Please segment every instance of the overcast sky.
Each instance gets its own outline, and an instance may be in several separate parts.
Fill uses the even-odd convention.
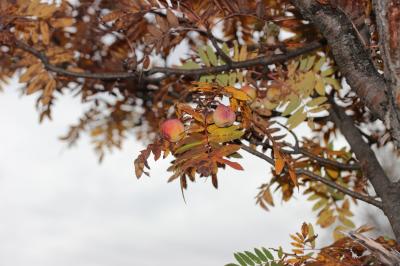
[[[54,266],[163,265],[187,266],[222,265],[233,260],[233,252],[260,246],[272,247],[287,246],[289,242],[288,233],[297,231],[303,221],[314,222],[310,204],[295,200],[288,204],[279,204],[268,213],[253,204],[259,184],[269,179],[269,172],[264,163],[256,158],[250,158],[243,152],[245,159],[241,162],[245,168],[244,173],[228,169],[220,174],[220,189],[214,190],[209,180],[191,184],[186,194],[187,204],[183,202],[178,183],[166,183],[168,161],[152,163],[151,177],[138,180],[134,177],[133,160],[143,147],[133,139],[125,143],[123,150],[107,156],[103,163],[99,164],[88,140],[81,141],[78,147],[70,149],[56,138],[66,132],[67,125],[76,122],[83,109],[78,99],[65,96],[58,101],[54,110],[53,121],[38,125],[38,116],[34,108],[35,97],[21,97],[14,86],[9,86],[0,96],[0,214],[0,265],[25,266]]]

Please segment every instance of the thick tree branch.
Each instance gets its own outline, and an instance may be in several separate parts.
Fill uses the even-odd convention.
[[[382,208],[382,202],[376,200],[366,195],[361,194],[346,188],[328,179],[315,174],[307,170],[303,169],[296,169],[296,174],[300,175],[304,175],[315,181],[320,182],[341,192],[352,197],[373,205],[379,208]],[[275,160],[270,157],[246,145],[242,144],[241,147],[244,150],[264,160],[273,166],[275,165]]]
[[[292,0],[293,4],[299,9],[303,16],[313,22],[327,40],[337,64],[351,87],[371,111],[384,122],[387,128],[391,130],[392,136],[396,142],[397,147],[400,147],[400,115],[391,96],[390,88],[383,77],[376,70],[369,54],[359,38],[358,34],[351,21],[340,9],[332,7],[330,4],[321,4],[315,0]]]
[[[375,12],[378,29],[381,55],[383,59],[385,68],[385,77],[391,84],[391,88],[393,92],[393,96],[397,99],[396,103],[398,104],[400,99],[400,31],[400,0],[373,0],[373,8]]]
[[[219,73],[236,69],[254,67],[254,66],[267,65],[284,62],[290,59],[306,53],[308,53],[322,47],[321,42],[312,42],[300,48],[290,51],[285,54],[278,54],[258,57],[256,58],[224,65],[195,69],[186,69],[162,67],[154,67],[145,72],[135,71],[137,72],[106,72],[100,73],[78,72],[70,71],[60,67],[51,64],[45,54],[41,52],[21,41],[16,41],[15,43],[16,47],[21,49],[37,57],[43,64],[45,68],[60,75],[79,78],[86,78],[106,80],[127,79],[132,78],[136,78],[143,74],[144,75],[144,79],[149,81],[156,80],[158,81],[163,78],[153,78],[149,76],[160,73],[165,74],[164,78],[170,75],[199,76],[199,75]]]
[[[368,178],[377,194],[382,199],[383,209],[384,212],[387,216],[398,240],[400,237],[400,188],[399,183],[391,183],[390,181],[369,145],[364,141],[362,135],[350,117],[346,115],[344,110],[336,105],[334,103],[330,111],[330,115],[333,121],[340,129],[342,133],[350,145],[359,162],[362,171],[365,177]]]

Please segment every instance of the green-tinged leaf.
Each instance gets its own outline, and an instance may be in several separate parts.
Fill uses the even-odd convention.
[[[287,124],[288,124],[290,129],[292,129],[296,127],[304,121],[307,117],[307,113],[305,112],[304,111],[304,106],[300,108],[288,119]]]
[[[229,78],[228,85],[233,87],[236,83],[237,77],[237,73],[233,72],[232,71],[229,75]]]
[[[262,253],[264,252],[260,252],[262,251],[256,248],[254,250],[255,253],[258,257],[259,258],[263,261],[266,262],[268,261],[267,257]]]
[[[273,260],[274,258],[271,252],[265,248],[263,246],[262,250],[267,258],[270,260]]]
[[[341,232],[349,230],[347,229],[349,228],[347,228],[343,226],[340,225],[338,226],[334,229],[333,235],[335,240],[338,240],[346,236]]]
[[[304,59],[303,57],[300,61],[300,63],[299,70],[301,71],[305,71],[307,65],[308,59],[306,56]]]
[[[246,255],[244,253],[240,252],[238,252],[239,255],[246,263],[247,264],[251,266],[255,266],[254,262]]]
[[[228,156],[231,158],[241,159],[244,157],[242,155],[236,152]]]
[[[283,251],[282,247],[279,247],[278,252],[278,257],[280,260],[283,256]]]
[[[317,106],[321,104],[326,102],[327,101],[327,97],[318,97],[316,98],[315,98],[310,101],[306,104],[308,107],[312,107]]]
[[[296,71],[298,66],[299,66],[300,62],[298,61],[292,61],[288,66],[288,76],[291,77],[295,74]]]
[[[324,63],[325,63],[326,59],[326,57],[321,57],[314,66],[313,69],[314,72],[318,72],[321,68]]]
[[[239,59],[239,61],[245,61],[247,58],[247,46],[245,45],[243,45],[240,50]]]
[[[313,90],[315,86],[316,78],[314,73],[310,71],[306,73],[301,76],[301,81],[295,84],[295,87],[302,93],[306,96],[309,96]]]
[[[318,224],[323,228],[329,227],[331,225],[336,221],[336,216],[333,215],[333,211],[330,209],[324,209],[320,214],[317,220],[317,224]]]
[[[215,78],[215,75],[203,75],[202,77],[201,75],[199,82],[201,82],[212,83]]]
[[[237,72],[237,81],[241,86],[244,81],[244,76],[242,72]]]
[[[183,69],[197,69],[201,68],[200,65],[191,60],[189,60],[185,62],[181,67]]]
[[[317,194],[312,194],[311,196],[307,198],[307,200],[311,201],[322,198]]]
[[[318,113],[323,111],[327,111],[325,110],[329,109],[330,105],[328,104],[325,104],[321,105],[312,109],[307,110],[311,113]]]
[[[201,48],[199,49],[198,50],[198,54],[202,62],[208,67],[210,66],[210,60],[209,60],[207,55],[205,51],[203,51],[205,50]]]
[[[355,224],[349,219],[343,216],[344,215],[339,215],[339,219],[342,224],[350,228],[355,228]]]
[[[206,46],[208,58],[211,64],[211,65],[216,66],[218,65],[218,60],[216,55],[214,51],[211,47],[211,46],[208,45]]]
[[[337,201],[343,200],[345,196],[345,194],[343,193],[334,191],[334,192],[331,193],[331,195],[333,198],[334,199]]]
[[[326,77],[332,75],[334,72],[335,74],[335,69],[333,68],[329,68],[321,72],[321,76],[324,77]]]
[[[328,202],[328,200],[326,198],[322,198],[322,199],[315,203],[312,209],[314,211],[315,211],[321,208],[327,204]]]
[[[264,98],[262,103],[264,107],[265,108],[269,110],[273,110],[274,109],[279,105],[278,103],[274,103],[270,102],[267,98]]]
[[[246,266],[246,263],[238,253],[234,253],[234,256],[235,258],[241,266]]]
[[[325,95],[325,85],[321,78],[316,78],[315,90],[318,94],[322,96]]]
[[[230,56],[230,50],[227,44],[224,42],[221,49],[222,49],[223,52],[228,56]]]
[[[199,145],[204,144],[204,142],[202,141],[197,141],[195,142],[189,143],[178,148],[175,152],[175,154],[179,154],[189,150]]]
[[[305,71],[309,71],[312,67],[315,61],[316,57],[315,55],[313,56],[308,57],[308,59],[307,63],[305,67]]]
[[[209,137],[209,141],[220,143],[222,143],[232,141],[241,138],[244,134],[246,132],[237,130],[238,131],[232,131],[221,133],[223,132],[218,132],[218,135],[216,132],[212,133]]]
[[[207,127],[207,131],[211,134],[218,134],[216,135],[223,134],[229,134],[231,132],[238,130],[240,127],[237,125],[233,125],[229,127],[222,128],[217,126],[214,124],[211,125]]]
[[[309,240],[311,238],[314,238],[315,234],[314,229],[311,223],[308,224],[309,229],[308,236]],[[311,244],[312,248],[315,248],[315,239],[311,241]]]
[[[341,89],[341,86],[338,80],[333,78],[323,78],[323,81],[327,84],[331,85],[334,89],[338,91],[339,90]]]
[[[218,76],[217,74],[216,80],[219,86],[226,86],[228,85],[229,75],[227,74],[219,74]]]
[[[259,264],[263,263],[262,262],[260,258],[259,258],[254,254],[248,251],[245,251],[245,254],[256,263]]]
[[[282,114],[282,116],[284,116],[288,115],[294,111],[294,110],[300,106],[301,102],[300,98],[296,95],[295,94],[291,94],[289,97],[289,103]]]
[[[228,263],[230,264],[226,264],[225,266],[240,266],[238,264],[232,263]]]
[[[234,44],[234,61],[239,61],[239,46],[237,41],[235,39]]]

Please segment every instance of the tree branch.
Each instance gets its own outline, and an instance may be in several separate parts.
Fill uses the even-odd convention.
[[[351,87],[371,111],[384,122],[386,127],[391,130],[392,136],[396,143],[396,146],[400,148],[400,114],[396,107],[396,103],[392,100],[390,89],[384,78],[377,72],[371,59],[351,21],[344,12],[337,8],[332,7],[330,4],[322,4],[315,0],[292,0],[293,4],[299,9],[303,16],[313,22],[327,40],[337,64]]]
[[[216,50],[218,54],[223,60],[225,62],[229,65],[232,65],[233,61],[219,46],[215,37],[209,29],[208,32],[208,37],[211,42]]]
[[[399,183],[391,183],[390,181],[369,145],[364,141],[362,135],[350,117],[346,115],[344,110],[340,107],[334,104],[333,103],[330,111],[330,115],[333,121],[340,129],[358,160],[362,171],[365,177],[368,178],[377,194],[382,200],[382,204],[383,210],[390,222],[398,240],[400,237],[400,188]]]
[[[183,75],[192,77],[195,76],[207,74],[211,74],[243,68],[247,68],[262,65],[267,65],[284,62],[290,59],[306,53],[308,53],[322,47],[322,42],[312,42],[300,48],[290,51],[285,54],[277,54],[269,56],[263,56],[252,59],[237,62],[233,62],[229,65],[225,65],[209,67],[197,69],[186,69],[162,67],[154,67],[145,72],[138,71],[134,72],[101,72],[103,73],[78,72],[70,71],[60,67],[51,64],[47,56],[43,52],[39,51],[32,47],[21,41],[15,41],[16,47],[25,51],[37,57],[43,64],[45,68],[60,75],[79,78],[85,78],[107,80],[138,78],[143,72],[143,79],[150,81],[155,80],[159,81],[164,78],[170,75]],[[163,78],[152,78],[150,76],[158,73],[166,74]]]
[[[322,165],[323,166],[325,166],[335,168],[342,170],[346,170],[350,171],[355,170],[360,170],[361,168],[359,164],[358,163],[348,164],[343,163],[336,161],[324,158],[314,154],[306,149],[296,146],[290,145],[289,143],[285,143],[285,145],[291,148],[293,150],[281,149],[280,150],[281,152],[286,154],[303,155],[308,157],[316,161]],[[269,143],[259,142],[254,142],[252,141],[251,143],[256,145],[260,145],[268,148],[272,148],[272,147]]]
[[[318,181],[343,193],[352,197],[360,200],[375,206],[382,209],[382,202],[376,200],[366,195],[361,194],[346,188],[328,179],[315,174],[307,170],[301,169],[296,169],[296,174],[300,175],[304,175],[315,181]],[[241,148],[249,153],[258,157],[264,160],[273,166],[275,165],[275,161],[270,157],[246,145],[241,144]]]
[[[379,35],[379,40],[381,55],[383,59],[385,68],[384,70],[386,79],[391,83],[391,88],[395,99],[398,99],[397,104],[400,99],[400,27],[400,0],[373,0],[373,8],[375,12]]]

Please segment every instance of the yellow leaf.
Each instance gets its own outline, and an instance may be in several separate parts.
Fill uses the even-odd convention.
[[[318,97],[316,98],[315,98],[310,101],[306,104],[308,107],[312,107],[317,106],[321,104],[326,102],[327,101],[327,97]]]
[[[246,93],[240,90],[230,86],[227,86],[226,88],[225,86],[223,90],[227,93],[232,95],[232,97],[237,99],[238,100],[244,101],[251,100],[250,96]]]
[[[233,140],[238,139],[242,137],[244,133],[244,131],[234,130],[235,131],[230,130],[222,131],[224,130],[220,131],[214,132],[209,136],[209,141],[220,143],[228,142]],[[227,129],[225,128],[220,128],[223,129]]]
[[[307,114],[304,111],[304,106],[300,108],[288,119],[287,124],[288,124],[290,129],[292,129],[296,127],[301,123],[307,118]]]
[[[301,102],[300,98],[296,95],[295,94],[291,94],[288,99],[289,101],[289,103],[282,114],[282,116],[284,116],[288,115],[294,111],[294,110],[300,106]]]
[[[234,61],[239,61],[239,47],[237,42],[235,39],[234,44]]]
[[[66,18],[60,18],[51,20],[50,25],[55,28],[59,28],[68,27],[73,25],[75,21],[74,18],[70,18],[64,17]]]
[[[337,179],[339,175],[339,171],[336,169],[332,168],[328,168],[326,167],[325,169],[328,175],[333,179]]]
[[[41,21],[40,24],[40,29],[42,37],[42,40],[45,45],[48,45],[50,41],[50,35],[49,28],[47,22],[43,21]]]
[[[323,78],[323,81],[327,84],[331,85],[334,89],[338,91],[339,90],[341,89],[341,86],[338,80],[333,78]]]
[[[310,95],[315,86],[316,80],[315,74],[311,71],[308,72],[300,76],[301,81],[296,84],[296,88],[298,88],[298,90],[307,96]]]
[[[349,219],[343,216],[344,215],[339,215],[339,219],[341,223],[347,227],[351,228],[355,228],[355,224]]]
[[[245,45],[243,45],[240,50],[239,59],[239,61],[245,61],[247,58],[247,46]]]

